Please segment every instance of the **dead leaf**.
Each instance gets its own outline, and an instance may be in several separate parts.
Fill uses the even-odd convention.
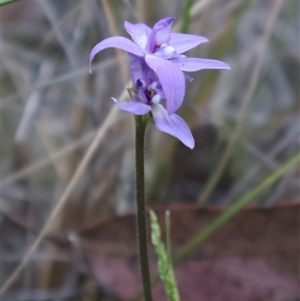
[[[297,296],[299,279],[299,231],[300,227],[299,210],[299,203],[266,209],[261,207],[248,208],[242,211],[200,246],[196,252],[184,263],[175,269],[183,300],[254,300],[287,300]],[[128,215],[102,222],[95,226],[77,233],[76,253],[75,260],[83,266],[88,261],[89,268],[101,284],[123,298],[131,297],[142,288],[140,284],[136,237],[135,215]],[[197,233],[223,213],[225,209],[199,208],[192,206],[173,205],[168,208],[171,213],[172,246],[175,253]],[[156,262],[153,248],[149,246],[152,275],[156,273]],[[155,209],[161,225],[164,229],[164,213],[166,208],[159,207]],[[164,300],[160,296],[157,300]],[[85,258],[84,262],[81,257]]]

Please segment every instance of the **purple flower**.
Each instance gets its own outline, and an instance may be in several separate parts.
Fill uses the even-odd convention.
[[[91,62],[96,54],[104,49],[112,47],[121,49],[137,57],[143,58],[147,66],[154,71],[161,85],[164,96],[166,100],[167,114],[172,115],[181,106],[185,92],[185,79],[190,78],[181,71],[193,72],[203,69],[230,69],[229,65],[220,61],[207,59],[189,58],[182,54],[202,43],[207,42],[206,38],[194,35],[177,33],[171,33],[171,26],[175,18],[173,17],[167,17],[157,22],[152,29],[144,24],[131,24],[125,20],[124,26],[126,30],[131,36],[134,42],[124,37],[117,36],[108,38],[100,42],[92,49],[89,59],[89,68],[91,73]]]
[[[166,109],[161,105],[161,101],[165,99],[164,91],[160,82],[157,78],[153,70],[148,67],[143,58],[134,55],[130,55],[131,60],[130,65],[132,80],[135,86],[131,89],[128,89],[131,97],[131,101],[120,101],[114,98],[112,98],[119,108],[130,113],[137,115],[144,115],[151,112],[157,129],[161,131],[169,134],[177,138],[189,148],[193,149],[195,144],[194,139],[186,122],[179,116],[175,114],[169,115]]]

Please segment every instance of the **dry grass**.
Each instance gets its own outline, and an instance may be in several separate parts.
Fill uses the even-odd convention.
[[[7,291],[3,300],[113,300],[100,297],[93,276],[84,276],[74,268],[70,259],[60,254],[55,248],[44,243],[46,233],[68,233],[88,226],[102,219],[129,212],[134,208],[133,117],[117,110],[110,97],[127,98],[124,88],[128,80],[127,56],[120,52],[108,50],[98,55],[93,65],[93,75],[89,75],[87,67],[89,51],[100,40],[113,35],[125,35],[123,21],[155,23],[159,18],[170,15],[178,17],[173,30],[179,30],[182,24],[181,14],[183,2],[164,0],[155,5],[149,1],[94,1],[26,0],[2,7],[1,150],[1,178],[2,284]],[[185,103],[180,112],[187,120],[196,134],[210,124],[216,131],[216,136],[211,143],[211,151],[206,152],[206,143],[197,146],[192,155],[200,165],[191,165],[198,169],[191,178],[183,160],[174,172],[173,156],[180,147],[172,137],[157,132],[153,126],[148,129],[147,146],[147,177],[150,203],[167,201],[173,181],[171,176],[179,172],[185,175],[186,187],[193,190],[194,201],[209,189],[207,203],[229,204],[277,169],[279,165],[294,154],[299,147],[299,56],[298,17],[299,5],[297,1],[279,1],[278,12],[273,13],[273,1],[203,0],[194,2],[190,12],[191,18],[190,33],[206,36],[211,42],[190,52],[191,56],[220,59],[231,64],[232,71],[203,71],[193,75],[194,81],[188,85]],[[270,206],[284,198],[292,198],[299,193],[299,173],[295,168],[257,201]],[[223,169],[218,165],[232,134],[235,142],[230,148]],[[216,169],[221,180],[203,190],[209,179],[216,177]],[[225,190],[221,186],[224,173],[231,179]],[[170,201],[185,201],[179,191]],[[272,27],[267,21],[270,12],[274,17]],[[262,55],[260,44],[264,43],[266,55]],[[209,157],[202,160],[202,153]]]

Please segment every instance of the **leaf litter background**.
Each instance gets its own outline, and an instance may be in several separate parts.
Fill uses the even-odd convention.
[[[134,203],[133,117],[115,109],[110,98],[120,96],[129,78],[126,54],[111,49],[99,54],[93,66],[93,76],[89,75],[87,69],[89,51],[98,41],[111,35],[125,35],[123,21],[154,23],[164,16],[176,16],[175,30],[180,31],[185,1],[86,1],[28,0],[1,7],[2,25],[1,150],[1,282],[2,286],[17,267],[58,204],[62,204],[50,223],[38,249],[7,291],[2,295],[2,300],[127,300],[139,292],[140,286],[135,234]],[[267,49],[250,103],[246,108],[242,125],[239,117],[244,109],[244,97],[263,42],[268,18],[273,14],[275,1],[195,1],[190,9],[191,19],[188,32],[208,37],[210,42],[190,52],[191,56],[220,59],[232,65],[232,71],[203,71],[193,74],[194,82],[188,83],[184,106],[179,110],[192,128],[197,147],[191,152],[172,138],[149,127],[146,142],[147,203],[158,212],[162,228],[164,211],[168,208],[171,212],[173,250],[174,254],[197,233],[222,213],[226,208],[272,173],[299,149],[299,5],[297,1],[284,1],[269,34]],[[245,209],[208,240],[175,269],[182,300],[270,300],[294,301],[299,299],[299,168],[295,167],[254,201],[255,206]],[[241,125],[242,130],[228,157],[227,163],[217,184],[207,193],[207,185],[214,176],[234,131]],[[166,300],[161,285],[155,287],[155,300]],[[150,246],[152,273],[156,274],[155,254]],[[88,148],[98,138],[89,160],[85,161]]]

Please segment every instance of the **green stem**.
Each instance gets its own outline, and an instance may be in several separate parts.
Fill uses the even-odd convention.
[[[143,289],[145,301],[152,301],[151,280],[149,271],[148,258],[147,244],[146,219],[145,196],[144,169],[144,140],[147,123],[143,118],[143,116],[135,116],[136,129],[135,144],[135,151],[136,179],[136,188],[137,210],[137,217],[138,239],[140,262],[142,279],[143,285]]]

